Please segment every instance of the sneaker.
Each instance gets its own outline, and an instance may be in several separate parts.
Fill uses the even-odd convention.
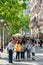
[[[1,56],[0,58],[1,60]]]
[[[35,60],[33,57],[32,60]]]

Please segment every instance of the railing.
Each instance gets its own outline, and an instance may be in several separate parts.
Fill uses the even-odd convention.
[[[35,1],[37,0],[33,0],[31,4],[31,10],[33,10],[33,9],[37,3],[38,1],[39,0]]]

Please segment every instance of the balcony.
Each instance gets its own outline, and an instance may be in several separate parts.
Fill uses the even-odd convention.
[[[39,26],[43,26],[43,19],[39,21],[38,24]]]
[[[37,15],[41,10],[41,7],[39,7],[36,12]]]
[[[43,22],[43,12],[42,15],[41,19]]]
[[[32,3],[31,4],[31,11],[35,8],[37,11],[38,7],[39,7],[43,6],[43,0],[36,0]]]
[[[40,5],[43,1],[43,0],[40,0]]]
[[[38,0],[37,1],[35,0],[31,3],[31,12],[35,6],[38,2]]]
[[[36,13],[32,13],[30,17],[31,21],[35,18],[33,17],[36,17]]]
[[[40,21],[42,16],[42,12],[41,11],[37,14],[36,15],[36,21]]]
[[[31,28],[33,27],[33,23],[31,22],[29,25],[30,29]]]

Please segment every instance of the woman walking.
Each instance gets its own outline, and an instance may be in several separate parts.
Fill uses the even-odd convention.
[[[32,60],[35,60],[35,44],[33,44],[32,47],[31,51],[32,53]]]
[[[25,51],[26,47],[24,43],[22,43],[21,46],[21,59],[25,59]]]
[[[16,48],[15,46],[16,50],[16,60],[20,60],[20,55],[21,49],[21,45],[19,41],[19,39],[16,44]]]

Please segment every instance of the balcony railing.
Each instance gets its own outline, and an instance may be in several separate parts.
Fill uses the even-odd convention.
[[[37,3],[39,1],[37,0],[38,1],[34,0],[33,1],[31,4],[31,10],[33,10],[33,9]]]
[[[43,0],[34,0],[34,2],[32,1],[31,6],[31,10],[32,12],[33,8],[38,9],[36,8],[41,7]]]
[[[41,7],[39,7],[36,12],[37,15],[41,10]]]
[[[36,13],[32,13],[30,17],[31,20],[35,19],[33,18],[36,17]]]
[[[41,21],[39,22],[38,23],[39,26],[43,25],[43,21]]]

